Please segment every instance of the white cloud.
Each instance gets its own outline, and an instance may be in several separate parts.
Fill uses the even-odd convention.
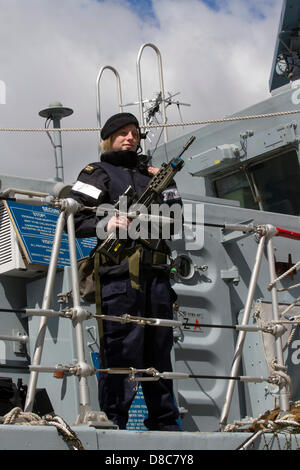
[[[52,101],[60,101],[66,106],[74,109],[74,114],[62,121],[62,127],[96,127],[96,101],[95,82],[99,69],[105,65],[112,65],[120,72],[124,102],[137,101],[136,60],[140,46],[147,42],[154,43],[161,51],[164,70],[165,90],[182,93],[176,98],[193,106],[181,108],[184,120],[210,119],[236,112],[267,97],[269,77],[282,0],[238,0],[219,1],[219,11],[212,10],[199,0],[153,0],[153,8],[157,20],[139,18],[124,0],[13,0],[0,0],[0,79],[6,85],[6,104],[0,104],[0,127],[42,128],[45,121],[37,114]],[[55,175],[53,152],[46,134],[5,133],[0,132],[1,173],[38,178],[51,178]],[[85,163],[97,160],[97,133],[65,133],[62,138],[66,181],[73,181]],[[144,50],[142,64],[144,97],[151,98],[158,89],[157,58],[152,50]],[[101,83],[102,120],[118,110],[115,77],[107,70]],[[169,122],[179,122],[179,115],[175,107],[169,110]],[[138,107],[126,108],[138,115]]]

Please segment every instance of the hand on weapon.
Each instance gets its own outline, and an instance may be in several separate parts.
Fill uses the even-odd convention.
[[[148,166],[147,169],[148,173],[150,173],[152,175],[156,175],[158,173],[159,169],[159,168],[151,166]]]
[[[116,230],[122,230],[126,231],[128,229],[130,222],[128,218],[124,216],[113,216],[108,222],[107,226],[107,230],[108,232],[112,232]]]

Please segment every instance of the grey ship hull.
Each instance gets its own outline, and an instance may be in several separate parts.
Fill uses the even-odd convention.
[[[185,432],[179,433],[151,431],[147,432],[140,431],[100,430],[86,426],[73,426],[72,428],[81,442],[85,450],[94,451],[103,451],[100,455],[101,460],[125,455],[134,457],[140,451],[145,463],[158,463],[159,456],[170,456],[166,461],[181,464],[186,464],[188,459],[193,464],[199,464],[199,451],[233,451],[241,449],[245,445],[248,450],[294,450],[298,448],[297,436],[291,436],[287,437],[283,434],[274,439],[273,435],[259,436],[251,445],[247,446],[247,442],[251,439],[253,433],[195,432]],[[43,426],[32,426],[29,430],[26,426],[12,425],[0,425],[1,450],[13,451],[18,450],[36,450],[40,451],[55,450],[70,450],[70,446],[58,434],[55,428]]]

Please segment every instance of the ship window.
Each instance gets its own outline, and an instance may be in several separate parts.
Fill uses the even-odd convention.
[[[261,199],[261,209],[267,211],[300,216],[300,172],[297,152],[293,150],[252,166],[248,168],[248,174],[254,180]],[[249,183],[244,173],[240,171],[239,172],[225,177],[215,182],[216,190],[218,197],[236,200],[240,202],[241,207],[253,209],[257,209],[258,206],[254,199]]]
[[[243,207],[253,209],[259,209],[258,205],[255,201],[251,191],[251,189],[247,180],[244,173],[238,172],[220,179],[215,182],[217,196],[221,198],[235,200],[240,202],[240,206]]]

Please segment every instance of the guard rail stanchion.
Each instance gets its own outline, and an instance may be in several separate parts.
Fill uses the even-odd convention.
[[[80,299],[79,284],[76,249],[74,221],[74,216],[72,212],[67,214],[67,223],[70,257],[70,261],[72,281],[73,305],[73,309],[80,309]],[[91,411],[90,404],[90,397],[87,379],[85,376],[79,375],[78,379],[79,395],[79,422],[83,419],[87,411]],[[75,317],[74,323],[76,342],[78,364],[82,365],[86,365],[85,358],[83,336],[82,321],[80,317]]]
[[[253,270],[250,281],[249,289],[242,321],[242,325],[247,325],[249,318],[256,286],[266,240],[266,235],[263,235],[260,239]],[[230,375],[233,377],[237,377],[242,355],[242,351],[245,338],[246,334],[246,331],[240,331],[238,337],[237,341]],[[226,426],[231,403],[234,390],[235,381],[230,379],[228,386],[224,404],[222,411],[220,422],[221,427]]]
[[[273,240],[271,234],[267,240],[267,251],[269,270],[270,282],[273,283],[276,277],[275,264],[273,245]],[[275,336],[275,347],[277,359],[276,363],[274,367],[274,372],[276,375],[276,366],[278,370],[282,370],[284,366],[284,362],[282,344],[282,340],[281,336]],[[280,387],[280,409],[283,413],[290,409],[289,402],[289,393],[288,395],[286,384],[285,384]],[[280,319],[278,304],[278,298],[276,286],[274,285],[271,291],[272,305],[273,317],[274,323]]]
[[[68,371],[74,373],[78,378],[78,389],[79,393],[78,414],[76,424],[91,424],[97,427],[116,427],[112,422],[107,419],[105,413],[91,410],[90,397],[87,377],[94,373],[94,369],[86,363],[85,358],[83,329],[82,322],[92,316],[80,306],[80,295],[76,248],[75,234],[74,213],[83,208],[73,199],[64,199],[56,202],[61,211],[57,223],[45,288],[43,302],[41,310],[45,313],[41,318],[32,363],[29,367],[30,373],[29,383],[24,411],[32,411],[38,377],[38,373],[44,371],[49,372],[54,368],[40,365],[46,330],[48,317],[59,314],[49,309],[52,295],[61,241],[65,223],[67,224],[68,238],[72,283],[73,309],[61,314],[72,319],[75,331],[77,359],[77,364],[70,367],[64,366],[62,371]],[[39,310],[29,309],[26,313],[41,314]],[[61,367],[54,367],[56,372]]]
[[[42,309],[47,310],[50,308],[51,299],[56,272],[56,268],[58,259],[61,240],[65,222],[65,213],[61,212],[58,219],[55,234],[50,260],[46,281],[42,305]],[[41,360],[48,319],[48,316],[42,316],[40,322],[39,328],[36,341],[34,353],[32,361],[32,365],[39,365]],[[30,375],[24,411],[27,412],[32,412],[33,407],[38,376],[38,371],[31,371]]]
[[[279,313],[278,304],[277,290],[275,286],[278,281],[282,276],[276,279],[274,252],[273,249],[273,237],[277,236],[296,240],[300,240],[300,233],[270,225],[254,226],[249,225],[248,231],[253,231],[261,235],[255,263],[250,282],[248,294],[243,318],[242,325],[246,325],[248,322],[258,275],[261,263],[264,246],[267,245],[267,250],[270,282],[268,289],[271,293],[272,299],[273,321],[275,324],[279,322],[280,317]],[[279,371],[285,369],[284,364],[281,335],[275,335],[276,361],[274,368],[274,380],[276,380],[276,375],[281,376],[285,375]],[[236,377],[240,363],[243,345],[245,339],[246,331],[240,331],[237,341],[231,372],[231,377]],[[220,421],[221,429],[226,425],[235,384],[234,380],[230,380],[227,391]],[[289,402],[290,397],[287,391],[287,376],[281,380],[280,387],[280,411],[285,412],[290,409]],[[238,230],[238,226],[228,225],[224,224],[224,228],[229,229]]]

